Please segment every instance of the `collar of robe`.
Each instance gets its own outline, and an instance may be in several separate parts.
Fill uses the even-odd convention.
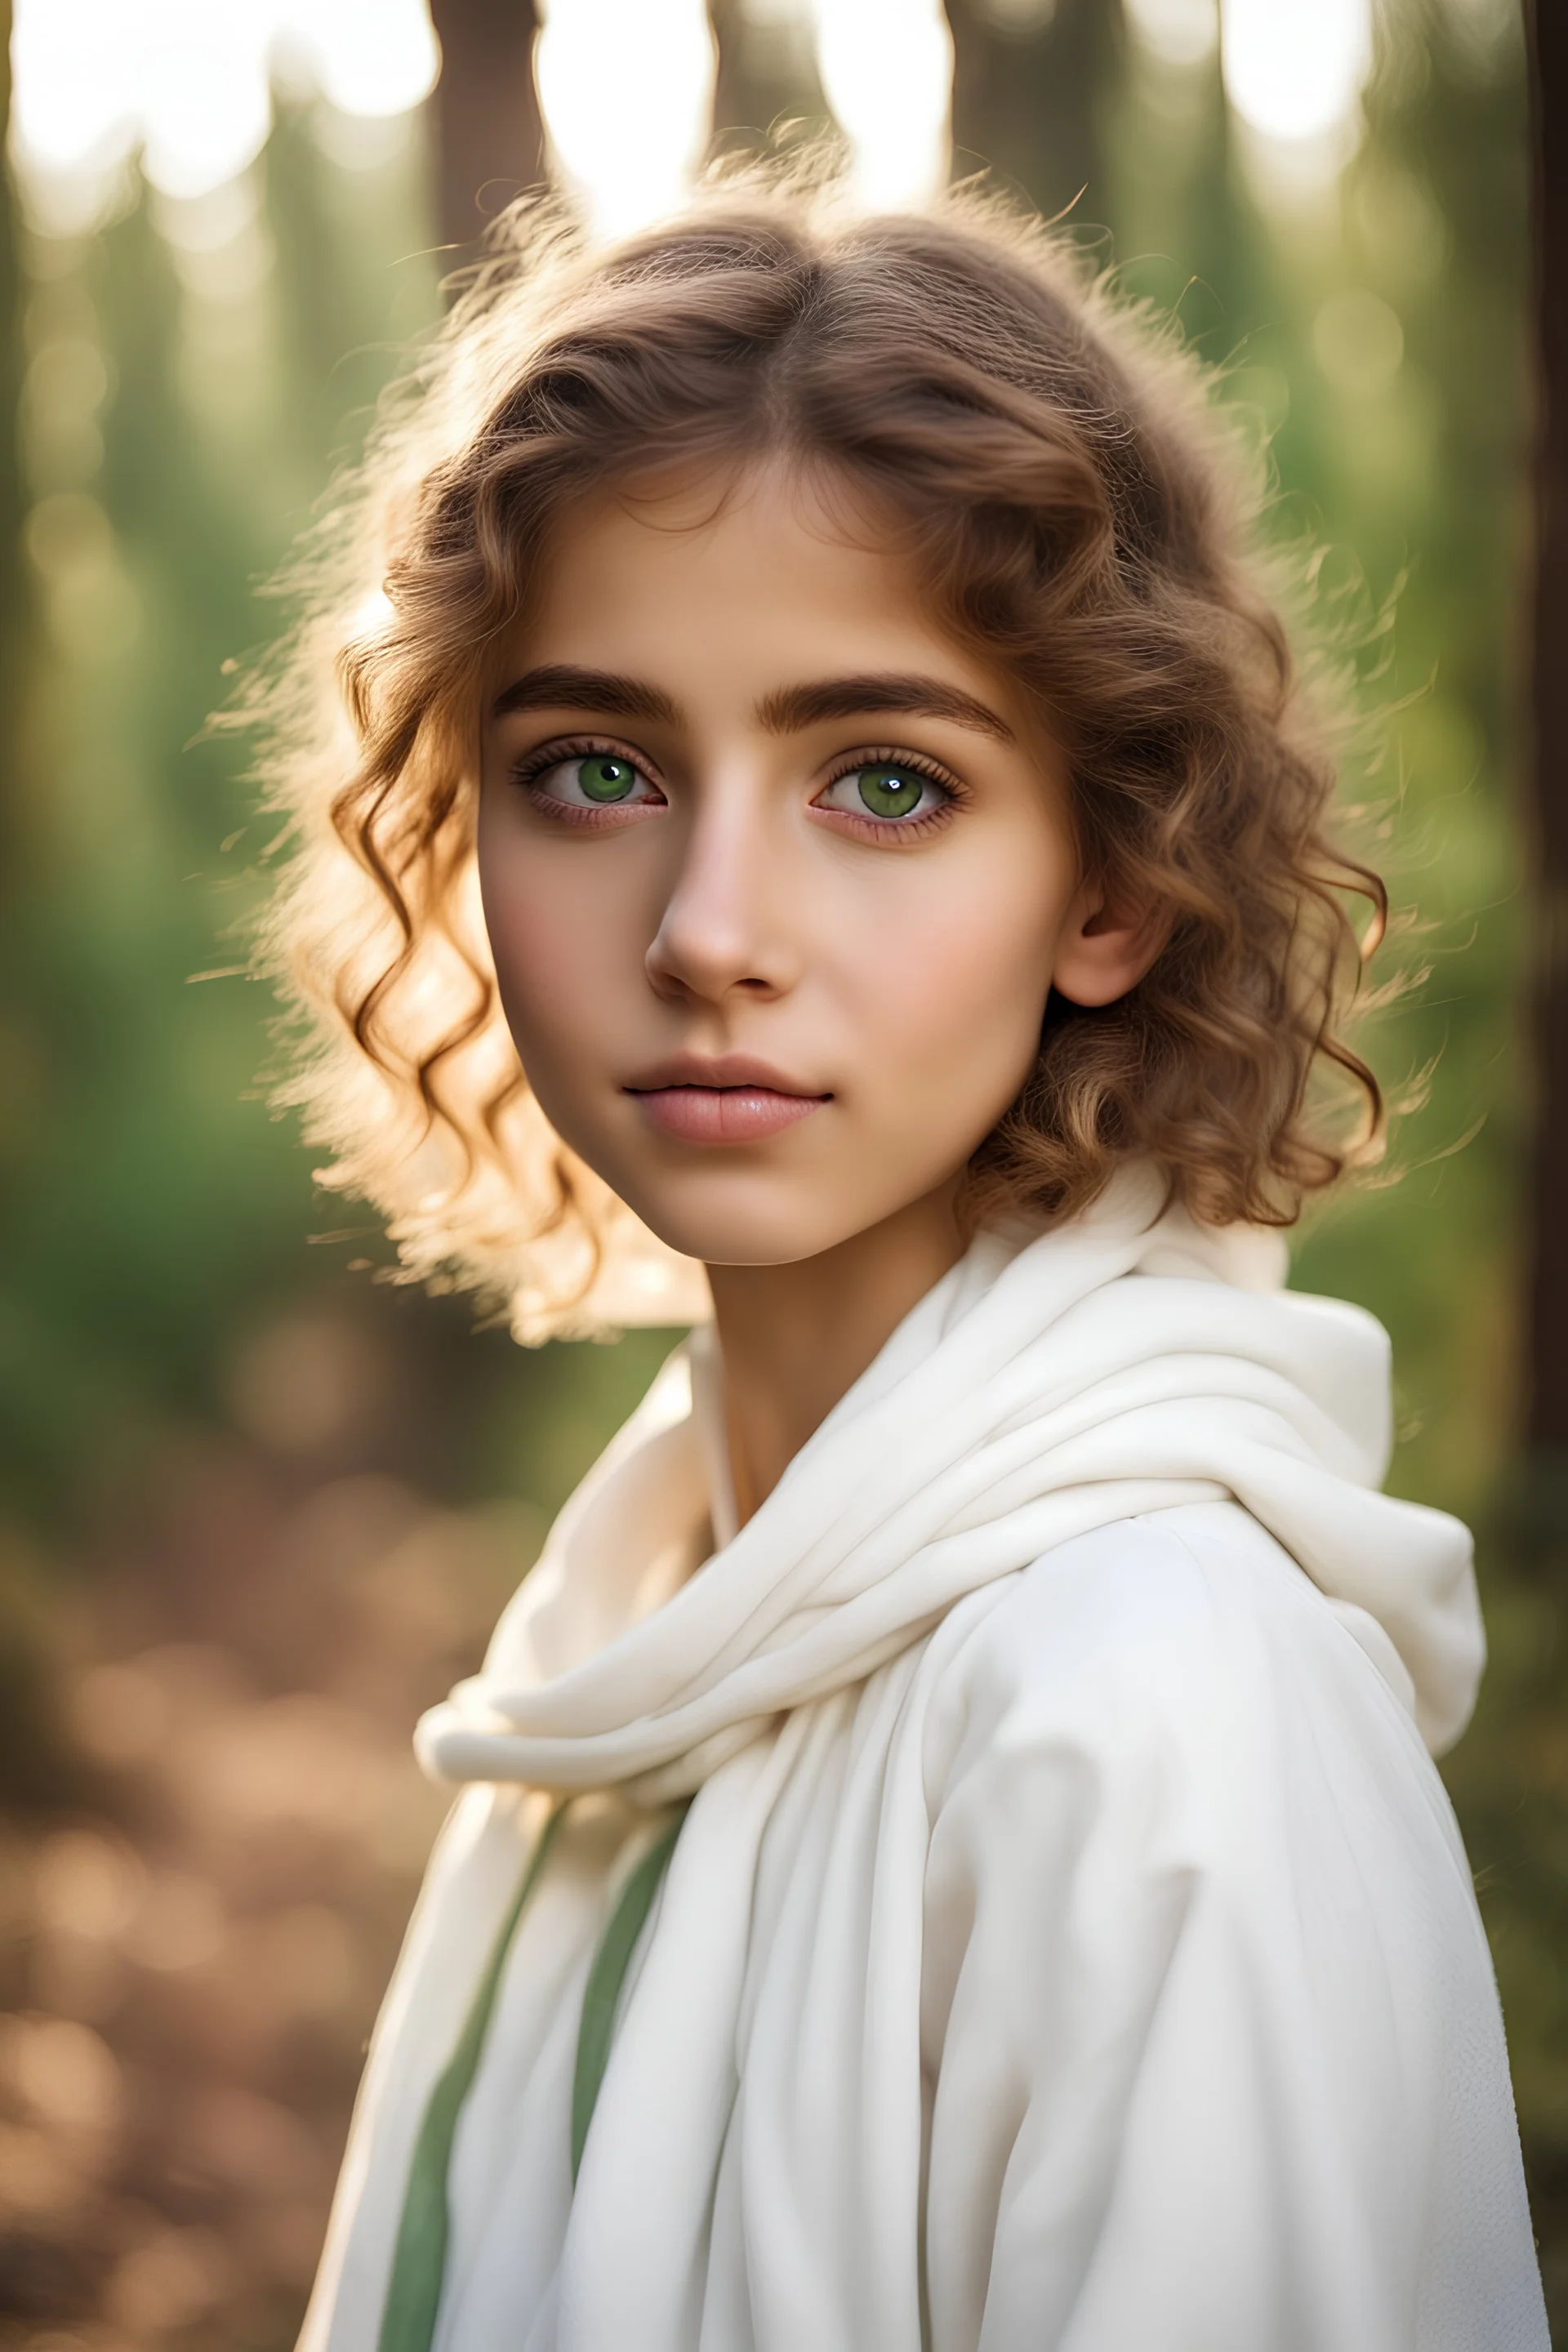
[[[571,1502],[498,1628],[484,1668],[423,1719],[417,1743],[426,1769],[445,1781],[514,1782],[566,1794],[609,1787],[650,1806],[684,1795],[791,1708],[862,1678],[931,1629],[958,1600],[1094,1528],[1185,1503],[1234,1498],[1300,1563],[1405,1702],[1434,1753],[1453,1743],[1468,1719],[1485,1654],[1468,1531],[1451,1517],[1377,1492],[1392,1445],[1388,1339],[1356,1307],[1282,1289],[1286,1256],[1279,1236],[1247,1228],[1207,1229],[1160,1200],[1147,1171],[1125,1173],[1089,1213],[1050,1231],[986,1232],[906,1318],[744,1527],[734,1530],[723,1468],[720,1370],[710,1333],[693,1333]]]

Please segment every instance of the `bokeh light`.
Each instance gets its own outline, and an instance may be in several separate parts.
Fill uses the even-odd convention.
[[[1342,289],[1323,302],[1311,326],[1312,352],[1326,379],[1338,390],[1352,397],[1372,396],[1386,388],[1398,373],[1404,356],[1404,333],[1401,320],[1389,303],[1367,289],[1353,286]]]
[[[105,203],[119,167],[140,148],[144,174],[155,188],[174,198],[196,198],[247,169],[266,141],[271,123],[270,75],[280,56],[310,76],[332,104],[346,113],[377,116],[404,112],[420,102],[434,84],[439,58],[425,0],[225,0],[217,7],[198,0],[16,0],[13,37],[14,88],[11,143],[21,179],[48,223],[65,228],[88,226]]]
[[[1372,60],[1372,0],[1224,0],[1222,49],[1226,88],[1232,108],[1257,133],[1283,145],[1305,147],[1335,140],[1352,121]]]
[[[627,233],[675,209],[706,147],[710,128],[716,56],[705,0],[551,0],[536,50],[536,75],[556,168],[580,197],[595,234],[607,237]]]
[[[237,975],[268,838],[237,746],[202,723],[277,612],[253,597],[434,321],[453,237],[440,167],[479,153],[489,82],[478,8],[451,10],[446,87],[426,0],[14,0],[20,583],[5,638],[15,677],[0,1072],[8,1129],[6,1257],[0,1277],[0,2336],[26,2352],[285,2352],[310,2284],[364,2043],[442,1808],[408,1748],[417,1713],[468,1672],[563,1497],[647,1386],[667,1337],[525,1352],[447,1301],[381,1285],[369,1217],[323,1235],[306,1152],[256,1097],[268,1003]],[[1335,553],[1310,581],[1332,643],[1365,656],[1384,762],[1354,787],[1394,824],[1395,901],[1437,982],[1386,1006],[1364,1036],[1393,1091],[1430,1068],[1432,1104],[1401,1122],[1398,1188],[1352,1194],[1304,1237],[1297,1281],[1370,1306],[1392,1328],[1402,1379],[1401,1488],[1482,1517],[1494,1657],[1489,1711],[1447,1768],[1495,1938],[1542,2242],[1568,2315],[1568,2067],[1562,1922],[1568,1751],[1561,1699],[1568,1559],[1485,1519],[1512,1472],[1523,1223],[1520,977],[1532,918],[1516,769],[1528,295],[1523,262],[1526,85],[1519,0],[952,0],[962,168],[988,164],[1223,363],[1228,412],[1269,458],[1285,565],[1320,528]],[[604,231],[674,206],[708,140],[747,152],[773,123],[838,121],[860,187],[875,202],[917,201],[946,169],[951,52],[938,0],[710,0],[721,65],[699,0],[541,0],[552,160]],[[537,168],[521,38],[512,47],[518,152],[475,164],[504,192]],[[495,0],[493,22],[527,27],[523,0]]]
[[[716,59],[709,13],[702,0],[549,0],[537,52],[538,84],[557,172],[578,194],[594,232],[607,236],[627,232],[674,210],[703,155],[710,131]],[[941,0],[816,0],[810,16],[823,93],[847,142],[851,181],[866,201],[889,206],[920,202],[942,186],[948,173],[952,43]]]
[[[177,201],[197,200],[242,174],[264,146],[272,122],[271,79],[279,67],[319,90],[341,114],[370,119],[407,112],[430,92],[440,58],[424,0],[16,0],[12,147],[22,180],[44,225],[69,234],[102,217],[132,155],[157,192]],[[600,236],[624,234],[674,209],[701,161],[710,132],[717,53],[706,0],[547,0],[535,59],[553,164]],[[877,205],[920,203],[946,179],[953,44],[940,0],[807,0],[823,91],[847,141],[851,176],[860,194]],[[1214,0],[1140,0],[1154,46],[1193,47]]]
[[[439,54],[425,0],[290,0],[278,10],[276,40],[291,44],[310,64],[325,97],[342,111],[354,116],[377,118],[408,111],[429,93],[438,72]]]
[[[816,0],[817,60],[825,95],[849,143],[852,179],[859,194],[870,204],[890,206],[919,203],[942,186],[949,165],[952,41],[941,0]]]
[[[1196,66],[1211,57],[1219,40],[1218,0],[1124,0],[1125,11],[1132,31],[1144,48],[1162,64],[1181,68]]]

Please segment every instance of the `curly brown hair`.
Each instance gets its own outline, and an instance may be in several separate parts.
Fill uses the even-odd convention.
[[[966,1205],[975,1220],[1018,1206],[1055,1220],[1085,1207],[1124,1160],[1149,1160],[1197,1218],[1283,1224],[1376,1140],[1383,1114],[1374,1078],[1341,1034],[1363,956],[1343,898],[1359,892],[1383,928],[1383,886],[1325,831],[1335,780],[1323,718],[1310,711],[1257,536],[1265,472],[1173,331],[1117,300],[1064,237],[970,189],[918,215],[857,215],[832,187],[755,172],[700,190],[683,218],[604,252],[587,253],[546,209],[516,212],[319,526],[305,619],[247,709],[268,728],[268,779],[294,843],[266,929],[265,958],[300,1018],[286,1095],[335,1156],[321,1180],[379,1203],[409,1273],[502,1295],[522,1336],[697,1312],[690,1279],[550,1130],[530,1093],[499,1007],[473,875],[479,718],[488,671],[544,573],[551,528],[574,499],[658,467],[731,467],[779,457],[847,482],[904,537],[948,625],[1026,688],[1068,760],[1079,854],[1121,902],[1164,911],[1169,936],[1144,980],[1119,1003],[1089,1011],[1053,999],[1027,1084],[972,1163]],[[1330,1114],[1312,1079],[1327,1068],[1356,1100],[1357,1119]]]

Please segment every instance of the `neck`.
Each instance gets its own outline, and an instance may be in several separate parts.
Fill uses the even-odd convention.
[[[815,1257],[782,1265],[708,1266],[724,1373],[729,1447],[739,1517],[743,1523],[770,1494],[787,1465],[877,1355],[903,1318],[961,1256],[965,1244],[953,1213],[955,1185],[951,1183]]]

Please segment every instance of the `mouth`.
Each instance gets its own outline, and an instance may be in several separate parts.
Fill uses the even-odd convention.
[[[683,1055],[658,1066],[625,1087],[651,1124],[667,1135],[692,1143],[735,1145],[764,1140],[802,1121],[832,1098],[829,1093],[812,1092],[767,1065],[740,1056],[701,1057]]]

